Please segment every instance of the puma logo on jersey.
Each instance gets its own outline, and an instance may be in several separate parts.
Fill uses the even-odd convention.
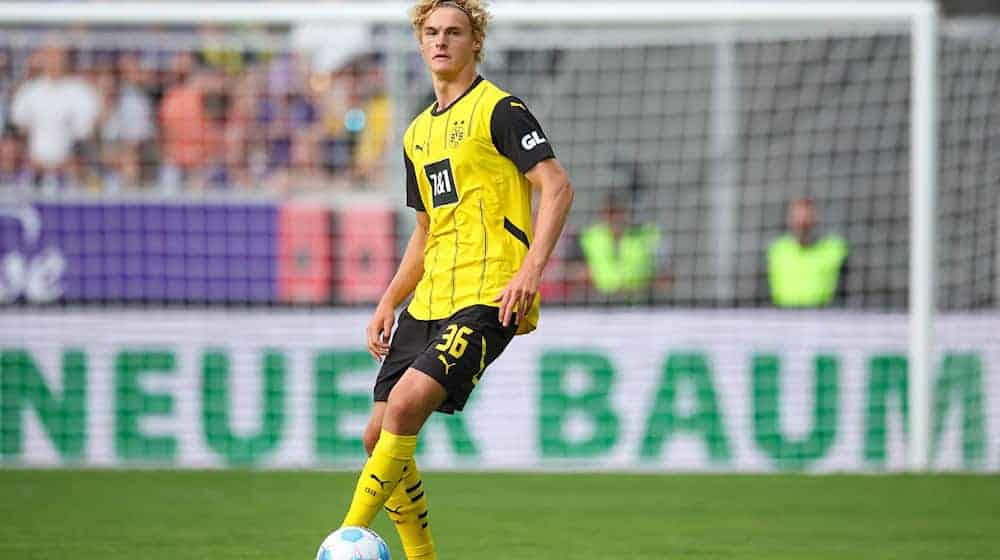
[[[517,107],[522,109],[523,110],[527,111],[527,110],[526,106],[521,103],[515,101],[511,101],[510,103],[510,107]]]
[[[443,354],[439,354],[438,359],[444,364],[445,368],[445,375],[448,375],[450,371],[451,367],[453,367],[457,362],[454,363],[450,363],[445,359]]]
[[[536,146],[548,142],[545,138],[540,135],[538,131],[533,131],[521,138],[521,145],[525,150],[529,151],[535,148]]]

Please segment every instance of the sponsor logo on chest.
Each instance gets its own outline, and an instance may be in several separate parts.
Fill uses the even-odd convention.
[[[424,167],[430,189],[431,196],[434,208],[458,202],[459,197],[450,159],[445,159],[440,161],[426,165]]]

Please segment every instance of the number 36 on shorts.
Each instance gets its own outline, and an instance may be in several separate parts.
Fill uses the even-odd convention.
[[[435,350],[446,351],[453,357],[457,359],[462,357],[468,345],[468,341],[465,337],[474,332],[471,328],[454,324],[449,324],[441,334],[442,342],[435,346]]]

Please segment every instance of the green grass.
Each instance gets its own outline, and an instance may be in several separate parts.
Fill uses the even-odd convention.
[[[1000,476],[716,476],[463,474],[426,473],[431,519],[442,560],[582,560],[759,559],[763,560],[882,559],[997,559],[1000,555]],[[0,558],[23,560],[246,559],[311,560],[320,540],[342,520],[355,476],[341,473],[226,471],[213,472],[0,470]],[[402,560],[396,535],[382,514],[374,528],[389,540],[395,559]]]

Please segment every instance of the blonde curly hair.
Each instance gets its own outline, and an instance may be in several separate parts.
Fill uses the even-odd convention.
[[[482,45],[485,41],[487,28],[492,17],[488,11],[485,0],[418,0],[410,11],[410,20],[419,41],[422,26],[429,15],[437,8],[442,6],[449,7],[456,7],[462,11],[469,17],[473,39],[480,43],[480,49],[476,54],[476,63],[481,62],[483,55]]]

